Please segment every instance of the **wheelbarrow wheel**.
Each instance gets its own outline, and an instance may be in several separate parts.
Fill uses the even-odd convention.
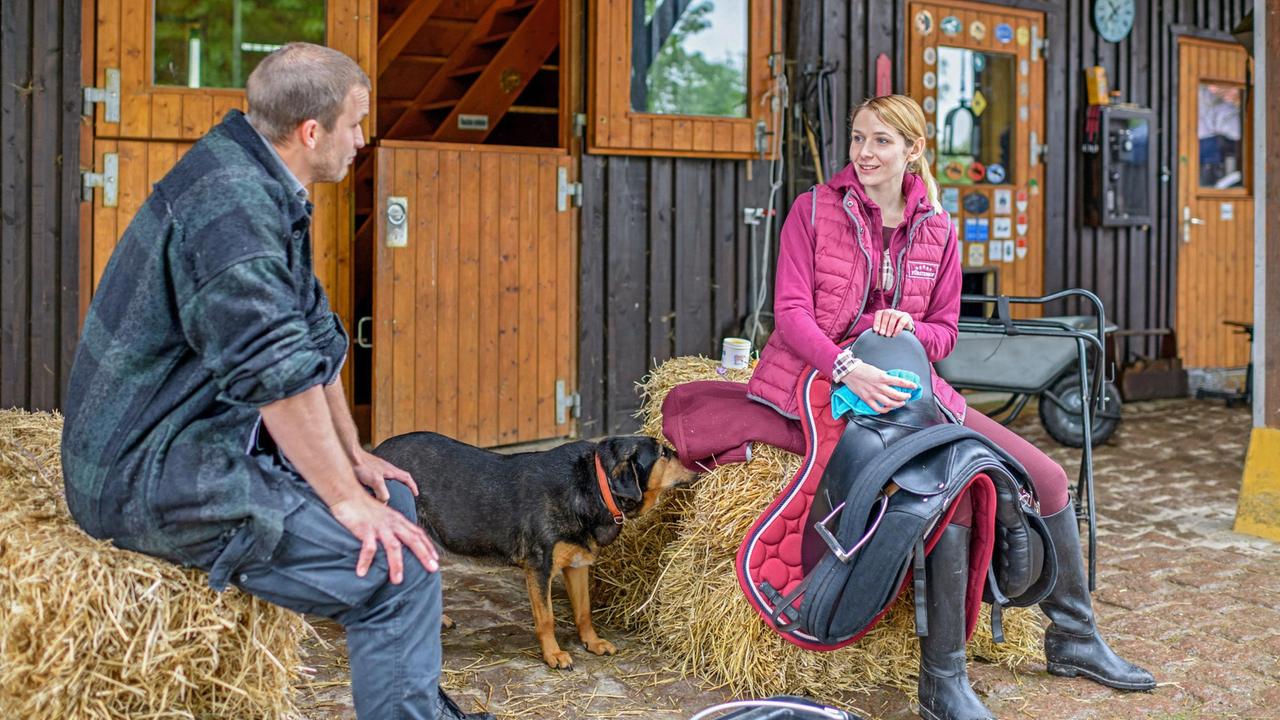
[[[1078,377],[1074,374],[1066,374],[1047,391],[1041,395],[1038,406],[1039,418],[1047,431],[1057,442],[1070,447],[1082,447],[1084,442],[1083,420],[1081,411],[1082,399]],[[1092,415],[1092,445],[1098,446],[1106,443],[1118,427],[1121,417],[1121,398],[1118,390],[1113,383],[1105,382],[1103,391],[1107,400],[1102,409]]]

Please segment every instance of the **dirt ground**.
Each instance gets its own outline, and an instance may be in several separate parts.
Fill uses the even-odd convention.
[[[1099,574],[1095,604],[1105,636],[1120,653],[1154,671],[1161,685],[1152,693],[1120,693],[1084,680],[1048,677],[1041,661],[1013,670],[972,662],[970,671],[976,690],[1001,718],[1167,718],[1280,718],[1280,545],[1231,532],[1249,433],[1249,411],[1224,408],[1220,402],[1183,400],[1126,404],[1123,423],[1110,445],[1097,449],[1095,460],[1099,521]],[[687,720],[699,709],[732,698],[703,678],[683,675],[657,651],[625,633],[601,627],[601,635],[617,643],[621,654],[606,658],[591,656],[576,643],[564,598],[558,597],[559,641],[576,658],[573,671],[552,671],[542,663],[533,634],[522,574],[515,570],[454,563],[445,569],[445,606],[459,626],[444,633],[445,670],[443,684],[466,710],[485,708],[504,719],[643,718],[649,720]],[[308,720],[353,717],[340,627],[318,623],[321,639],[306,644],[306,660],[316,674],[299,699]],[[887,689],[867,696],[824,699],[872,718],[915,718],[909,698]],[[1080,451],[1059,447],[1041,430],[1032,411],[1020,419],[1016,428],[1045,448],[1076,477]]]

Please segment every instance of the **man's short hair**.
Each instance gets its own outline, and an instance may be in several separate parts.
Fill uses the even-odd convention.
[[[332,131],[347,96],[356,85],[371,88],[370,80],[356,62],[339,51],[312,43],[294,42],[285,45],[264,58],[248,77],[246,87],[250,120],[256,129],[273,142],[282,142],[299,124],[313,118],[327,131]]]

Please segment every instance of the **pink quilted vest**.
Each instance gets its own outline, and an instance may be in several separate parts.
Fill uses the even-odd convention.
[[[843,341],[867,304],[870,278],[876,261],[866,235],[873,229],[863,206],[867,199],[850,165],[826,183],[813,188],[813,228],[815,233],[814,306],[816,323],[827,337],[838,343]],[[935,279],[912,276],[902,270],[909,262],[920,261],[936,264],[941,261],[951,230],[950,218],[930,204],[923,180],[909,173],[903,180],[907,187],[907,241],[905,247],[894,246],[891,251],[896,277],[893,306],[919,320],[929,305]],[[748,386],[749,397],[769,405],[788,417],[798,418],[797,380],[807,364],[786,346],[776,331],[765,345]],[[935,373],[933,380],[935,398],[961,423],[967,410],[964,398]],[[825,375],[831,368],[819,368]]]

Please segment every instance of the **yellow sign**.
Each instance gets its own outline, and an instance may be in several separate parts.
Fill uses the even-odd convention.
[[[975,117],[980,117],[988,105],[988,103],[981,91],[976,91],[972,103],[972,109]]]

